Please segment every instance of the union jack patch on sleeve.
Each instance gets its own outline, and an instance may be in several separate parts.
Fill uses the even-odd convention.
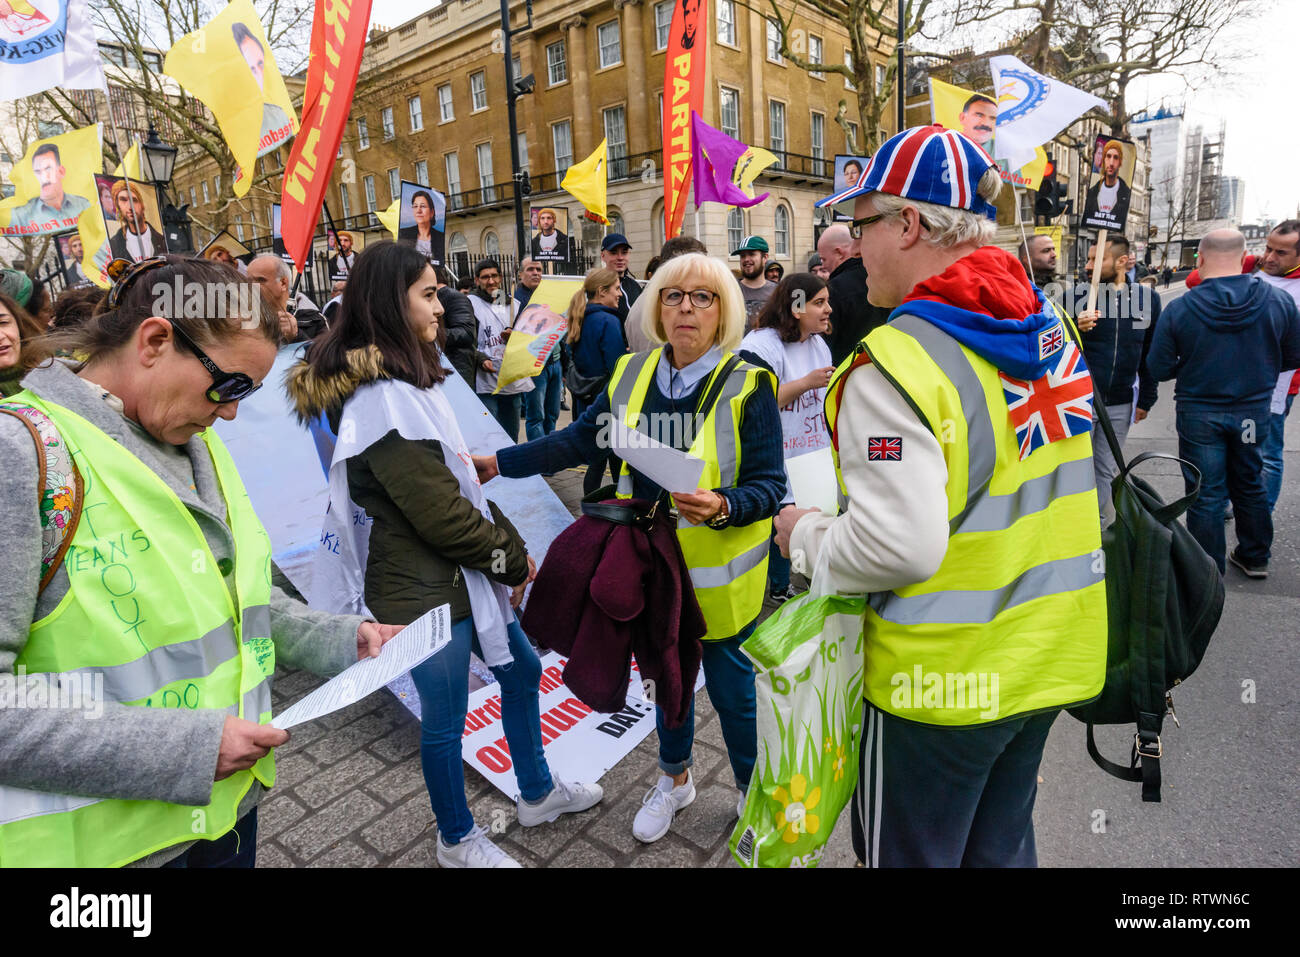
[[[1040,333],[1038,337],[1039,361],[1043,360],[1055,354],[1064,346],[1064,335],[1061,323],[1058,323]]]
[[[869,437],[868,442],[868,461],[901,461],[902,455],[902,438],[898,436],[886,436],[884,437]]]

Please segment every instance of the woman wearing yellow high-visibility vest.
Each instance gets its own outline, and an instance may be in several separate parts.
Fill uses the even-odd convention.
[[[0,417],[0,521],[7,531],[5,586],[0,592],[0,866],[252,866],[256,841],[256,804],[275,778],[273,749],[289,739],[271,725],[270,683],[276,662],[329,675],[379,649],[397,628],[311,611],[272,585],[271,545],[226,448],[210,429],[217,418],[234,419],[239,401],[257,389],[272,367],[281,333],[274,310],[264,308],[258,287],[221,264],[160,257],[137,264],[118,278],[103,312],[69,333],[62,345],[85,360],[76,368],[56,362],[34,368]]]
[[[621,358],[605,392],[568,429],[476,460],[483,482],[498,474],[517,477],[558,470],[594,460],[608,449],[612,409],[621,422],[705,460],[704,473],[695,492],[671,494],[679,515],[677,534],[708,629],[703,644],[703,668],[710,699],[717,711],[736,783],[744,796],[756,756],[754,672],[739,646],[752,632],[764,599],[771,520],[785,488],[780,422],[772,373],[732,358],[743,334],[744,308],[738,283],[721,262],[694,252],[664,263],[645,290],[644,333],[664,346]],[[662,708],[656,709],[661,777],[646,795],[633,825],[634,837],[649,844],[667,834],[675,813],[696,798],[691,774],[694,721],[693,706],[680,728],[666,728]],[[624,463],[617,487],[618,497],[658,500],[665,490]],[[698,404],[725,371],[718,399],[697,429],[693,423]]]

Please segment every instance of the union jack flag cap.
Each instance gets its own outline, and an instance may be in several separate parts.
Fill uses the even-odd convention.
[[[868,162],[857,183],[814,204],[819,208],[830,206],[847,215],[852,215],[853,200],[871,192],[878,191],[908,199],[967,210],[996,219],[996,208],[977,194],[977,184],[986,171],[997,166],[985,151],[959,132],[935,125],[904,130],[888,140]]]

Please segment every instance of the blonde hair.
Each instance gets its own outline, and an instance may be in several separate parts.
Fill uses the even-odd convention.
[[[619,277],[613,270],[599,266],[586,275],[582,288],[577,291],[571,299],[568,310],[568,330],[566,341],[570,344],[575,344],[579,341],[587,304],[590,299],[620,282]]]
[[[982,245],[990,243],[996,234],[996,223],[981,214],[963,209],[903,198],[880,192],[872,192],[871,196],[878,211],[888,216],[897,216],[907,205],[916,208],[930,225],[929,235],[924,238],[926,242],[937,248],[946,248],[973,242]],[[1002,185],[1001,173],[997,167],[991,167],[982,176],[977,186],[977,195],[992,204],[1000,192]]]
[[[731,351],[738,347],[744,334],[745,308],[739,285],[728,266],[719,260],[700,253],[688,253],[673,258],[660,266],[640,297],[645,299],[647,304],[642,317],[642,331],[651,341],[662,344],[666,341],[661,315],[660,290],[669,287],[681,288],[680,283],[692,272],[702,273],[705,278],[704,286],[717,294],[720,314],[715,340],[724,350]]]

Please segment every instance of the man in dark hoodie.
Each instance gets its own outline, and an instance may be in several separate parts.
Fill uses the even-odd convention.
[[[437,297],[444,310],[442,321],[445,332],[445,354],[456,370],[469,385],[471,389],[475,388],[477,369],[491,370],[491,358],[478,349],[478,321],[473,308],[466,295],[453,286],[454,278],[444,266],[438,265],[434,267],[438,282]]]
[[[1187,512],[1188,529],[1224,573],[1226,544],[1223,518],[1229,499],[1235,513],[1238,547],[1226,558],[1251,578],[1266,578],[1274,529],[1264,483],[1261,447],[1270,425],[1270,399],[1282,371],[1300,366],[1300,313],[1291,297],[1254,276],[1240,274],[1246,252],[1243,234],[1231,228],[1209,232],[1199,244],[1200,284],[1170,304],[1154,336],[1147,363],[1152,374],[1161,381],[1176,377],[1175,395],[1179,456],[1200,470],[1200,495]],[[1196,485],[1196,477],[1185,467],[1184,480],[1189,491]]]
[[[850,202],[873,305],[892,310],[889,323],[870,332],[831,380],[825,407],[847,504],[837,518],[788,506],[777,518],[777,544],[828,593],[866,595],[861,763],[854,808],[859,856],[873,866],[1033,866],[1036,862],[1032,817],[1038,769],[1048,732],[1060,709],[1094,699],[1104,684],[1107,626],[1104,576],[1095,559],[1100,546],[1091,450],[1091,378],[1057,311],[1034,289],[1016,258],[989,244],[1001,177],[988,155],[958,132],[934,126],[905,130],[879,148],[858,186],[818,204]]]
[[[1128,272],[1134,262],[1128,239],[1117,233],[1108,240],[1101,270],[1101,285],[1095,310],[1080,309],[1077,316],[1085,356],[1099,401],[1094,404],[1095,415],[1107,414],[1122,447],[1131,421],[1143,421],[1157,399],[1157,383],[1145,365],[1161,306],[1160,296],[1148,285],[1127,282]],[[1118,473],[1118,465],[1100,427],[1093,428],[1094,465],[1102,525],[1108,524],[1112,496],[1111,483]],[[1089,285],[1083,282],[1074,288],[1074,301],[1086,307]],[[1091,275],[1097,252],[1095,245],[1089,250],[1087,272]],[[1135,410],[1133,391],[1135,382],[1140,383]]]

